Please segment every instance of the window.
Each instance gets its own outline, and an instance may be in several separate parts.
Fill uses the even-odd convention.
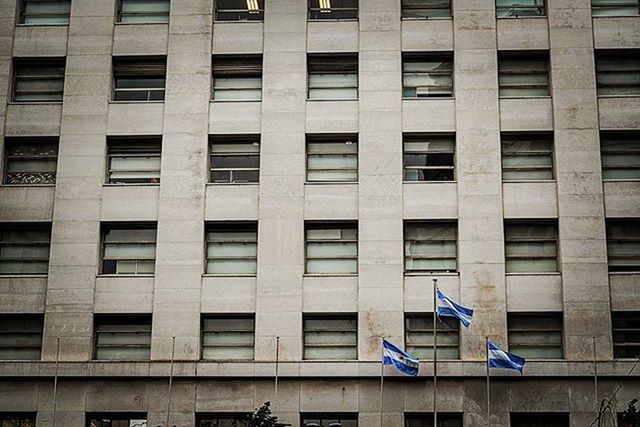
[[[212,224],[207,227],[207,265],[206,272],[209,274],[228,274],[233,275],[242,274],[255,275],[257,271],[257,224],[253,223],[244,224]]]
[[[607,241],[608,263],[610,272],[623,271],[640,271],[640,220],[635,219],[633,220],[607,220]]]
[[[561,313],[538,313],[534,314],[508,313],[507,317],[508,323],[508,332],[509,352],[517,355],[526,359],[561,359],[563,356],[562,345],[562,326],[563,322]]]
[[[11,314],[5,315],[0,315],[0,360],[40,360],[41,354],[43,327],[43,315]]]
[[[544,134],[518,134],[504,133],[501,135],[502,159],[502,177],[503,181],[546,180],[550,180],[554,179],[553,167],[552,135]]]
[[[253,360],[254,356],[255,328],[254,315],[224,316],[205,315],[203,318],[202,333],[202,341],[203,349],[202,358],[206,360]]]
[[[568,414],[560,413],[552,414],[554,413],[510,413],[511,423],[511,427],[569,427],[569,418]]]
[[[217,0],[216,20],[221,21],[262,21],[264,18],[264,0]]]
[[[613,312],[612,315],[614,358],[640,358],[640,311],[637,312]]]
[[[322,315],[303,315],[304,337],[304,359],[311,360],[319,359],[326,360],[353,360],[357,359],[357,317],[354,315],[338,315],[334,316]]]
[[[156,241],[156,229],[155,225],[123,225],[114,224],[105,226],[103,234],[103,253],[102,274],[153,274],[155,267]]]
[[[438,134],[403,134],[404,157],[404,181],[452,181],[455,179],[454,168],[454,157],[455,137],[452,135]]]
[[[405,53],[403,56],[403,73],[402,77],[403,81],[403,98],[447,97],[453,96],[453,54],[449,53],[441,54],[409,54]]]
[[[357,54],[316,54],[312,55],[308,55],[307,61],[308,71],[308,98],[311,100],[346,100],[358,98],[358,58]]]
[[[617,50],[613,51],[597,51],[595,58],[597,93],[600,96],[636,96],[640,95],[640,50]]]
[[[5,275],[14,275],[35,274],[46,275],[48,271],[50,243],[51,227],[47,225],[37,224],[6,224],[0,224],[0,274]]]
[[[640,180],[640,133],[632,132],[621,132],[617,133],[609,132],[602,132],[600,138],[602,161],[602,175],[604,180],[621,180],[623,179]]]
[[[71,0],[21,0],[20,24],[31,25],[68,25],[69,21]]]
[[[114,101],[163,101],[165,96],[166,59],[157,57],[117,57],[113,59]]]
[[[450,222],[435,222],[413,223],[405,223],[404,231],[405,251],[405,272],[409,273],[414,272],[457,272],[457,227],[456,223]]]
[[[14,413],[12,414],[4,413],[0,415],[0,427],[36,427],[36,414],[26,413]]]
[[[58,148],[57,138],[5,138],[6,154],[5,173],[4,184],[9,185],[31,185],[54,184],[56,179]]]
[[[451,17],[451,0],[402,0],[402,18],[434,18]]]
[[[558,272],[557,253],[557,224],[545,222],[530,222],[508,221],[505,226],[506,273],[537,272]]]
[[[260,136],[237,136],[214,136],[210,137],[210,182],[215,183],[259,183],[260,151]]]
[[[108,158],[108,183],[113,184],[151,184],[160,182],[161,148],[161,142],[160,137],[127,138],[121,137],[110,137],[107,142]]]
[[[118,22],[125,23],[168,23],[170,11],[170,0],[121,0],[119,4]]]
[[[151,315],[109,315],[107,316],[95,316],[95,359],[100,360],[149,360],[150,356],[151,334]]]
[[[105,413],[101,414],[87,414],[87,427],[147,427],[147,415],[143,413]]]
[[[358,427],[358,414],[340,413],[308,413],[306,414],[301,414],[301,427]]]
[[[309,0],[309,20],[357,20],[358,16],[358,0]]]
[[[405,414],[405,427],[433,427],[433,413],[414,413],[412,414]],[[438,427],[463,427],[463,419],[462,414],[454,413],[442,413],[438,412],[437,417]]]
[[[538,16],[545,16],[546,12],[545,5],[545,0],[496,0],[496,15],[500,18],[516,18]]]
[[[213,90],[212,99],[216,101],[260,101],[262,93],[262,55],[245,55],[241,56],[217,55],[213,57]]]
[[[13,101],[30,103],[41,102],[61,102],[63,98],[65,67],[65,62],[64,58],[16,58],[14,61],[14,72]]]
[[[640,2],[637,0],[591,0],[592,12],[593,16],[636,16],[640,14]]]
[[[549,96],[548,55],[544,53],[526,51],[517,53],[511,52],[499,52],[498,65],[499,97],[526,97]]]
[[[307,135],[307,182],[358,182],[358,142],[357,135],[340,136],[324,135]]]
[[[353,223],[337,224],[308,223],[306,227],[306,273],[357,273],[358,265],[358,236],[357,224]]]
[[[433,314],[411,314],[405,316],[405,340],[407,352],[413,356],[421,360],[433,360]],[[438,360],[443,359],[459,359],[459,321],[450,317],[436,317],[436,331],[437,335],[436,342]],[[417,427],[422,424],[416,424]]]

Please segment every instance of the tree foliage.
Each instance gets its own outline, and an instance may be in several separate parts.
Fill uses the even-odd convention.
[[[640,413],[636,406],[638,399],[634,399],[628,403],[628,407],[623,413],[621,417],[623,421],[632,427],[640,427]]]
[[[247,420],[248,424],[248,427],[281,427],[285,425],[278,421],[278,417],[273,415],[270,406],[270,402],[265,402],[261,407],[256,409],[253,414],[249,415]]]

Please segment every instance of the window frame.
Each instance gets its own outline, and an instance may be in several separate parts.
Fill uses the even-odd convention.
[[[305,161],[306,165],[305,176],[305,184],[357,184],[359,180],[359,155],[358,134],[307,134],[305,139]],[[310,156],[322,156],[324,155],[331,156],[355,157],[355,168],[352,167],[348,168],[339,167],[327,169],[314,168],[310,169]],[[355,180],[316,180],[309,177],[310,171],[355,171],[356,176]],[[325,153],[315,153],[310,150],[310,144],[331,144],[337,147],[338,144],[355,145],[356,149],[355,153],[340,152],[337,150]]]
[[[359,325],[357,313],[325,313],[321,314],[313,313],[302,313],[302,333],[303,361],[358,361],[358,333]],[[308,343],[307,334],[311,332],[324,333],[337,333],[354,334],[355,339],[354,344],[342,345],[328,343],[312,344]],[[340,358],[317,358],[307,356],[307,348],[332,348],[355,349],[355,357],[346,359]],[[355,330],[350,330],[336,327],[320,330],[307,330],[306,323],[310,320],[338,320],[348,322],[347,324],[355,323]]]
[[[444,1],[448,2],[448,8],[436,7],[430,7],[426,2],[429,2],[431,0],[425,0],[425,1],[426,7],[410,7],[406,7],[404,4],[405,1],[412,1],[410,0],[401,0],[401,20],[416,20],[453,19],[453,6],[451,0],[437,0],[433,1],[436,3],[439,1]],[[415,16],[405,16],[405,10],[448,10],[449,13],[448,16],[427,16],[423,17]]]
[[[358,223],[349,221],[341,222],[325,222],[307,221],[305,225],[305,275],[333,276],[354,275],[358,275],[358,261],[359,257],[358,250],[359,241],[358,237],[359,233],[358,227]],[[347,244],[351,245],[355,243],[356,252],[355,256],[340,255],[326,256],[321,256],[309,257],[309,244],[321,244],[325,243],[332,244]],[[308,265],[310,260],[355,260],[355,271],[345,272],[319,272],[309,271]],[[334,239],[317,239],[307,237],[310,230],[340,230],[341,236],[345,230],[355,230],[355,239],[344,238]]]
[[[247,135],[214,134],[209,136],[208,145],[208,166],[209,174],[207,183],[213,185],[254,185],[259,184],[260,178],[261,138],[261,134]],[[258,161],[258,167],[222,167],[218,168],[214,166],[214,159],[215,155],[229,157],[257,157]],[[214,146],[219,145],[244,145],[257,147],[257,153],[249,151],[239,152],[234,152],[214,153]],[[257,181],[242,181],[236,182],[233,177],[233,172],[250,172],[253,171],[258,173]],[[229,181],[225,182],[215,181],[213,177],[215,171],[229,172]]]
[[[345,7],[341,8],[335,7],[331,7],[328,9],[322,8],[319,0],[319,7],[314,7],[312,2],[315,0],[307,0],[307,21],[359,21],[359,0],[355,0],[355,7]],[[314,11],[316,16],[322,16],[321,14],[326,10],[331,14],[335,11],[355,11],[355,17],[343,18],[335,18],[331,17],[325,18],[314,17]]]
[[[18,223],[8,222],[0,222],[0,247],[3,246],[47,246],[48,248],[46,260],[44,257],[25,257],[17,258],[0,256],[0,264],[6,260],[10,262],[13,260],[20,262],[25,259],[28,262],[47,262],[47,273],[29,272],[22,272],[0,273],[0,277],[10,277],[15,276],[28,277],[32,276],[41,277],[47,277],[51,253],[51,223],[26,223],[22,222]],[[8,231],[21,231],[25,232],[34,231],[48,231],[49,241],[37,241],[13,242],[7,242],[2,238],[3,232]]]
[[[542,13],[535,15],[525,15],[521,16],[515,15],[508,15],[500,16],[498,13],[499,7],[496,0],[495,4],[496,18],[499,19],[519,19],[544,18],[548,16],[548,6],[546,0],[542,0]],[[523,9],[540,9],[540,6],[535,6],[521,5],[517,4],[517,0],[514,0],[514,4],[508,8]],[[504,7],[500,7],[501,10]]]
[[[32,27],[39,26],[69,26],[71,4],[71,0],[20,0],[18,6],[18,17],[16,25],[19,26],[28,26]],[[69,3],[69,13],[57,13],[27,14],[27,2],[40,3]],[[25,21],[27,16],[49,17],[66,16],[68,21],[65,23],[52,23],[40,24],[26,23]]]
[[[0,314],[0,324],[1,324],[7,321],[19,321],[37,323],[39,324],[39,330],[26,328],[22,330],[5,330],[5,326],[0,326],[0,335],[29,335],[33,337],[36,336],[39,338],[39,346],[17,342],[15,345],[6,345],[0,340],[0,348],[7,349],[13,349],[17,350],[24,349],[31,349],[38,352],[38,356],[33,358],[25,359],[12,359],[0,357],[0,361],[40,361],[42,356],[42,351],[44,328],[44,314],[22,313]]]
[[[638,234],[640,234],[640,219],[636,218],[607,218],[605,223],[606,229],[607,257],[608,273],[635,273],[640,272],[640,256],[636,256],[632,254],[628,255],[612,255],[612,247],[614,244],[627,243],[627,242],[640,244],[640,239],[631,235],[626,234],[613,238],[611,229],[614,227],[621,227],[638,228]],[[613,259],[619,259],[626,260],[630,259],[636,261],[628,267],[624,264],[612,269],[611,260]]]
[[[127,277],[150,277],[155,276],[155,265],[157,258],[157,223],[145,222],[105,222],[101,224],[101,254],[99,276]],[[154,268],[152,273],[144,272],[137,272],[140,262],[148,261],[152,258],[113,258],[116,262],[115,267],[116,273],[105,273],[105,262],[113,260],[111,258],[105,259],[107,244],[118,245],[131,245],[150,244],[153,243],[154,249],[153,264]],[[111,231],[126,231],[129,230],[155,230],[155,238],[153,242],[149,241],[139,241],[135,240],[127,241],[116,241],[106,242],[107,233]],[[135,268],[136,272],[132,273],[117,273],[119,261],[128,262],[135,262]]]
[[[149,182],[113,182],[111,177],[113,170],[111,163],[114,157],[139,157],[156,158],[161,159],[162,155],[162,136],[107,136],[107,152],[105,185],[120,186],[120,185],[131,186],[159,185],[161,177],[161,166],[157,169],[158,176],[157,181],[153,183],[153,178],[146,178]],[[135,169],[123,169],[118,171],[130,172],[151,172],[151,170]]]
[[[532,424],[527,423],[523,425],[515,424],[523,421],[531,421],[531,417],[535,419],[533,421],[543,422],[550,427],[562,427],[569,426],[569,413],[563,412],[510,412],[510,426],[515,427],[527,427]],[[548,423],[559,423],[554,425]]]
[[[594,53],[596,85],[596,94],[598,98],[613,98],[640,97],[640,81],[626,84],[614,83],[609,82],[605,83],[600,81],[603,74],[613,75],[623,73],[637,73],[640,79],[640,49],[634,49],[621,48],[617,49],[596,49]],[[635,68],[631,68],[629,72],[627,68],[603,69],[603,61],[636,61]],[[603,88],[628,87],[636,88],[635,92],[627,93],[602,93]]]
[[[454,51],[434,51],[432,52],[402,52],[401,58],[402,100],[441,99],[451,99],[455,98],[455,88]],[[405,84],[405,76],[425,76],[430,79],[433,76],[448,76],[451,81],[451,85],[429,84],[422,86],[416,86]],[[441,62],[450,65],[449,70],[405,71],[405,65],[411,63],[428,63],[430,62]],[[445,88],[449,89],[449,93],[441,93],[429,94],[430,88]],[[415,88],[416,92],[415,96],[406,96],[404,92],[408,89],[412,89]],[[420,88],[427,88],[427,93],[423,96],[418,93]]]
[[[600,138],[601,157],[602,171],[602,177],[603,181],[611,181],[609,182],[624,181],[629,182],[640,181],[640,162],[635,166],[620,165],[610,166],[605,166],[605,157],[612,156],[628,155],[636,157],[640,160],[640,132],[634,131],[600,131]],[[626,178],[620,177],[605,177],[606,172],[615,171],[618,170],[627,170],[636,171],[637,177]],[[607,149],[606,144],[616,145],[614,143],[623,141],[632,147],[628,149]]]
[[[22,186],[26,187],[33,186],[55,186],[57,171],[59,148],[59,137],[5,137],[2,185],[11,186]],[[18,173],[51,175],[50,178],[43,178],[52,182],[13,183],[9,181],[9,168],[12,158],[19,162],[23,159],[29,160],[48,159],[55,159],[55,170],[44,172],[18,172]],[[55,147],[55,154],[45,154],[41,156],[28,154],[24,156],[16,156],[11,154],[11,150],[18,146],[30,147],[45,146]]]
[[[500,99],[547,98],[551,98],[551,76],[549,51],[545,50],[526,50],[512,51],[508,50],[506,51],[498,51],[498,91]],[[501,83],[501,78],[506,75],[511,76],[538,75],[546,75],[546,85],[543,85],[530,82],[520,83]],[[546,69],[542,71],[535,68],[523,71],[510,68],[505,69],[506,62],[516,63],[529,62],[533,62],[546,63]],[[533,89],[536,88],[546,90],[546,94],[529,95],[525,94],[513,94],[509,95],[501,93],[505,90],[520,90]]]
[[[148,426],[148,413],[144,412],[87,412],[85,419],[85,427],[91,427],[95,426],[90,421],[98,419],[110,418],[114,417],[116,418],[110,419],[111,423],[114,421],[135,420],[139,420],[143,419],[147,421],[145,427]]]
[[[216,54],[212,56],[211,87],[210,102],[261,102],[263,94],[263,54]],[[255,88],[250,86],[216,87],[216,81],[224,78],[233,80],[250,79],[255,79],[260,81],[260,88]],[[232,91],[256,91],[259,89],[260,94],[258,98],[215,98],[216,91],[235,93]]]
[[[638,16],[640,15],[640,1],[636,0],[618,0],[618,3],[601,6],[598,5],[594,7],[593,0],[591,0],[591,13],[592,17],[597,18],[617,17]],[[612,15],[606,15],[595,14],[594,11],[600,9],[621,8],[619,7],[623,7],[630,8],[635,7],[636,12],[635,15],[622,15],[618,14]]]
[[[232,277],[236,276],[241,277],[253,277],[257,276],[259,231],[258,223],[254,221],[236,221],[226,222],[214,221],[205,223],[205,237],[204,242],[205,248],[204,271],[204,275],[211,276],[219,276],[223,277],[228,276]],[[210,257],[208,254],[208,247],[210,243],[218,243],[209,241],[208,234],[214,232],[254,232],[256,236],[255,242],[256,248],[256,255],[251,257],[245,256],[238,256]],[[217,259],[221,260],[238,259],[254,260],[256,272],[221,272],[217,273],[208,271],[208,267],[209,261]],[[241,240],[226,240],[222,243],[254,243]]]
[[[359,60],[358,53],[307,53],[307,82],[306,101],[355,101],[359,99]],[[328,87],[316,86],[312,86],[311,79],[312,75],[318,76],[341,75],[351,75],[355,76],[355,85],[341,86],[336,85]],[[323,90],[321,89],[352,91],[355,89],[355,97],[311,97],[311,90]]]
[[[313,420],[317,419],[320,420],[320,426],[325,427],[324,421],[332,420],[336,419],[340,422],[345,421],[355,421],[355,425],[358,426],[358,413],[346,412],[300,412],[300,427],[306,427],[305,418],[309,423],[308,419],[310,418]]]
[[[539,219],[531,220],[509,220],[504,220],[504,239],[505,261],[505,271],[507,275],[518,274],[556,274],[560,273],[560,261],[559,257],[560,251],[560,245],[558,221],[554,219],[550,220],[543,220]],[[509,243],[526,243],[529,242],[553,242],[555,245],[555,257],[535,254],[527,256],[516,256],[507,254],[507,248]],[[514,226],[539,227],[554,227],[555,231],[555,238],[536,238],[538,237],[524,238],[519,237],[513,238],[508,237],[507,228]],[[509,261],[524,259],[534,261],[545,260],[554,258],[556,266],[554,271],[543,270],[515,271],[509,269]]]
[[[447,183],[456,182],[457,178],[456,173],[456,138],[454,133],[403,133],[403,183]],[[452,155],[452,166],[435,165],[415,166],[406,164],[406,156],[423,153],[428,157],[429,155],[448,154]],[[412,170],[423,171],[422,176],[426,178],[427,171],[448,170],[452,171],[452,179],[427,179],[407,180],[407,172]],[[431,151],[427,148],[427,150],[407,149],[407,144],[416,143],[424,143],[428,144],[436,140],[444,140],[446,139],[450,142],[452,146],[451,150],[435,150]],[[418,172],[418,178],[420,178],[420,172]]]
[[[404,412],[404,427],[415,427],[409,425],[409,421],[425,421],[426,423],[425,427],[432,427],[433,423],[433,412]],[[459,427],[463,427],[463,412],[437,412],[438,423],[443,422],[459,421]],[[449,427],[451,427],[450,424],[445,424]]]
[[[256,0],[258,7],[258,12],[249,12],[250,9],[247,8],[245,13],[244,9],[224,9],[224,13],[239,13],[237,14],[246,13],[249,17],[253,14],[259,16],[259,19],[220,19],[219,14],[220,13],[219,0],[215,0],[214,3],[214,22],[233,22],[237,23],[254,22],[264,22],[265,4],[265,0]]]
[[[417,221],[409,220],[405,220],[403,226],[403,263],[404,275],[435,275],[450,274],[459,275],[459,229],[457,220],[421,220]],[[407,269],[407,259],[423,259],[446,260],[452,259],[451,257],[435,256],[412,256],[407,254],[407,243],[414,242],[451,242],[455,242],[455,257],[454,259],[456,266],[455,270],[447,269]],[[442,227],[446,226],[454,228],[455,239],[440,239],[418,240],[408,240],[407,233],[409,227],[424,228],[432,227]]]
[[[431,341],[433,334],[433,312],[406,312],[404,316],[404,331],[405,347],[407,352],[421,360],[433,360],[433,355],[430,357],[424,355],[422,349],[432,351],[433,344],[425,344],[410,340],[411,333],[418,333],[429,334]],[[454,319],[450,317],[444,317],[436,316],[436,349],[438,353],[437,360],[461,360],[460,353],[460,323],[458,319]],[[410,327],[411,320],[425,320],[431,327],[423,329],[422,328],[412,329]],[[440,350],[446,348],[455,348],[457,353],[457,358],[445,358],[441,355]],[[439,338],[446,335],[451,336],[456,336],[456,344],[443,343]]]
[[[110,103],[164,103],[166,98],[167,74],[167,60],[166,56],[151,55],[149,56],[126,56],[113,56],[111,69],[112,87]],[[163,88],[155,87],[144,87],[118,88],[118,79],[161,79],[165,80]],[[146,99],[136,100],[116,99],[119,91],[124,93],[129,92],[146,92]],[[150,99],[154,92],[162,92],[162,99]],[[145,67],[149,67],[148,70],[140,69]]]
[[[16,427],[35,427],[36,425],[37,413],[28,411],[24,412],[18,411],[12,411],[8,412],[0,412],[0,426],[2,426],[3,422],[8,420],[12,417],[20,418],[20,426]],[[27,420],[28,424],[24,424],[25,420]]]
[[[640,357],[640,311],[612,311],[612,336],[614,360],[637,359]],[[625,334],[629,332],[638,336],[637,341],[628,342],[626,339],[623,343],[616,339],[617,333]],[[625,349],[628,347],[637,349],[638,355],[626,355],[622,356],[617,350],[621,347],[626,351],[629,351]],[[619,326],[620,323],[631,321],[632,326]]]
[[[123,7],[125,2],[132,2],[134,3],[139,2],[141,3],[149,0],[117,0],[116,21],[116,25],[156,25],[169,24],[170,20],[170,16],[171,0],[151,0],[157,2],[168,3],[169,7],[169,11],[166,14],[157,12],[153,13],[123,13]],[[155,16],[162,17],[166,16],[166,21],[162,20],[155,21],[131,22],[123,22],[122,19],[126,15],[130,15]]]
[[[118,362],[135,361],[146,361],[150,360],[152,333],[152,314],[143,314],[119,313],[117,314],[94,314],[93,321],[93,344],[92,361],[114,361]],[[148,334],[149,341],[148,345],[139,343],[133,344],[99,344],[100,328],[101,324],[103,326],[140,326],[141,328],[137,329],[118,331],[104,331],[104,333],[113,333],[129,335],[142,334]],[[100,348],[130,348],[143,350],[148,349],[148,356],[145,358],[129,359],[111,358],[98,358],[98,353]],[[141,327],[148,326],[148,329]]]
[[[12,66],[10,103],[23,104],[62,104],[64,97],[64,85],[66,77],[66,57],[35,57],[14,57],[12,61]],[[53,93],[61,99],[49,100],[21,100],[17,99],[17,92],[19,79],[37,81],[41,80],[44,81],[48,80],[53,82],[58,81],[62,83],[62,90],[49,90],[27,91],[23,93]],[[20,70],[26,68],[45,69],[49,68],[54,69],[62,69],[62,75],[54,74],[46,75],[24,76],[20,76]]]
[[[509,350],[508,351],[518,355],[520,349],[526,348],[529,349],[559,349],[560,353],[560,358],[532,357],[524,355],[520,357],[525,357],[530,360],[565,360],[565,351],[564,346],[565,342],[564,335],[564,312],[507,312],[507,338]],[[513,332],[521,335],[529,333],[537,334],[557,334],[560,339],[560,344],[535,344],[527,343],[513,345],[511,337]],[[514,328],[511,326],[514,318],[522,320],[523,319],[531,320],[532,319],[550,319],[559,320],[560,325],[560,329],[536,327],[538,328]]]
[[[203,313],[201,317],[201,344],[200,361],[228,362],[249,362],[255,360],[255,313],[226,313],[222,314],[216,313]],[[252,334],[253,340],[251,347],[252,353],[251,358],[206,358],[204,353],[206,348],[248,348],[248,346],[235,343],[228,343],[224,345],[205,345],[205,333],[222,334],[239,333]],[[252,329],[235,329],[231,330],[215,329],[207,329],[205,321],[210,319],[236,321],[239,320],[252,320]]]
[[[554,137],[553,133],[541,132],[532,132],[528,133],[514,132],[501,132],[501,176],[502,182],[547,182],[556,180],[554,142]],[[505,165],[505,158],[530,157],[533,156],[549,156],[551,163],[549,167],[544,166],[528,165],[513,166]],[[521,142],[528,142],[530,141],[543,141],[549,143],[549,149],[545,150],[511,151],[505,150],[505,145]],[[536,179],[530,178],[505,178],[505,171],[520,172],[549,171],[551,178]]]

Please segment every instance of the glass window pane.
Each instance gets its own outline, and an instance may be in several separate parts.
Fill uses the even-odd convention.
[[[207,273],[212,274],[255,274],[257,270],[256,259],[212,259],[207,261]]]

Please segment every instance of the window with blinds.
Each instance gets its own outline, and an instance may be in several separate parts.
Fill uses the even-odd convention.
[[[614,358],[631,358],[636,359],[640,357],[640,312],[613,312],[612,315]]]
[[[212,99],[215,101],[260,101],[262,93],[262,55],[213,55],[213,88]]]
[[[208,225],[206,233],[207,257],[207,262],[206,273],[211,274],[240,275],[255,275],[257,271],[257,223],[217,223]]]
[[[196,414],[196,427],[248,427],[248,413],[226,413],[204,413]]]
[[[42,343],[43,327],[43,315],[35,314],[5,314],[0,316],[0,360],[40,360]]]
[[[102,414],[87,414],[87,427],[147,427],[147,415],[143,413],[117,413],[110,412]]]
[[[254,360],[255,329],[255,320],[254,315],[226,315],[222,316],[212,315],[204,315],[202,325],[202,358],[206,360]]]
[[[562,313],[507,313],[509,352],[517,355],[526,359],[563,359],[563,354],[562,342],[563,324]]]
[[[606,221],[608,262],[610,272],[625,271],[629,271],[636,272],[640,271],[640,220],[636,219],[610,219]]]
[[[358,267],[358,231],[356,223],[308,223],[305,230],[306,240],[306,273],[315,274],[340,274],[357,273]]]
[[[591,0],[592,16],[636,16],[640,15],[640,0]]]
[[[448,18],[452,16],[451,0],[402,0],[401,3],[402,10],[401,11],[403,19],[414,19],[437,18]]]
[[[544,413],[537,412],[533,413],[510,413],[511,427],[570,427],[569,419],[569,415],[565,413]]]
[[[405,273],[428,272],[457,272],[457,224],[453,222],[446,222],[434,221],[432,222],[406,222],[404,226],[405,258]]]
[[[358,0],[309,0],[309,20],[358,20]]]
[[[413,356],[421,360],[433,360],[433,314],[407,314],[405,317],[405,341],[406,351]],[[438,360],[445,359],[459,359],[459,326],[460,322],[456,319],[449,317],[436,317],[436,338],[437,356]]]
[[[260,135],[217,135],[210,137],[210,182],[218,184],[259,183],[260,154]]]
[[[358,182],[358,140],[357,135],[307,135],[306,144],[307,178],[307,182]]]
[[[118,12],[118,22],[131,24],[154,23],[168,23],[170,16],[170,0],[120,0]]]
[[[152,320],[150,315],[97,315],[94,317],[95,329],[95,354],[94,358],[97,360],[118,360],[122,361],[145,360],[149,360],[150,356],[151,336],[151,330]]]
[[[540,133],[522,134],[502,133],[501,138],[502,174],[502,181],[554,180],[553,161],[553,153],[552,148],[553,142],[553,135]]]
[[[35,103],[60,102],[63,100],[65,69],[65,58],[14,58],[13,102]]]
[[[535,51],[528,51],[526,52],[499,52],[498,59],[498,71],[499,97],[527,97],[550,96],[549,87],[548,54]]]
[[[51,226],[43,224],[23,224],[5,223],[0,225],[0,275],[27,275],[31,274],[44,275],[48,273],[51,230]]]
[[[156,243],[156,225],[109,224],[103,227],[103,251],[102,274],[153,274],[155,269]]]
[[[124,137],[108,137],[107,142],[108,164],[108,183],[113,184],[156,184],[160,182],[161,148],[161,137],[139,137],[134,138]]]
[[[311,54],[307,56],[308,79],[308,99],[313,100],[352,100],[358,98],[358,54]]]
[[[164,101],[165,95],[166,65],[166,57],[113,57],[113,73],[114,89],[113,100],[130,102],[135,101],[141,102],[160,101]]]
[[[304,359],[309,360],[357,360],[357,315],[303,315],[304,343]]]
[[[0,427],[36,427],[36,413],[2,413],[0,416]]]
[[[57,138],[5,138],[5,168],[4,185],[34,185],[55,184],[57,167],[58,149],[58,142]]]
[[[433,413],[405,413],[405,427],[433,427]],[[459,413],[446,413],[438,412],[437,415],[438,427],[463,427],[463,414]]]
[[[404,53],[402,57],[403,98],[448,97],[453,96],[453,53],[426,53],[422,54],[408,53]]]
[[[600,138],[602,165],[602,176],[604,180],[640,180],[640,133],[634,131],[630,132],[601,132]]]
[[[27,25],[69,25],[71,0],[22,0],[20,3],[20,24]]]
[[[216,11],[215,16],[217,21],[262,21],[264,18],[264,0],[216,0]]]
[[[517,18],[528,17],[545,16],[546,14],[545,0],[496,0],[496,14],[498,18]]]
[[[640,49],[633,50],[618,49],[609,51],[596,51],[595,60],[597,91],[598,96],[636,96],[640,95]]]
[[[557,251],[557,223],[553,222],[513,221],[505,221],[505,243],[506,273],[537,272],[558,272]]]
[[[301,427],[358,427],[358,414],[346,413],[303,413],[301,416]]]
[[[409,182],[420,181],[452,181],[455,179],[454,166],[455,136],[450,134],[404,134],[403,139],[404,155],[403,153],[404,167],[404,180]]]

